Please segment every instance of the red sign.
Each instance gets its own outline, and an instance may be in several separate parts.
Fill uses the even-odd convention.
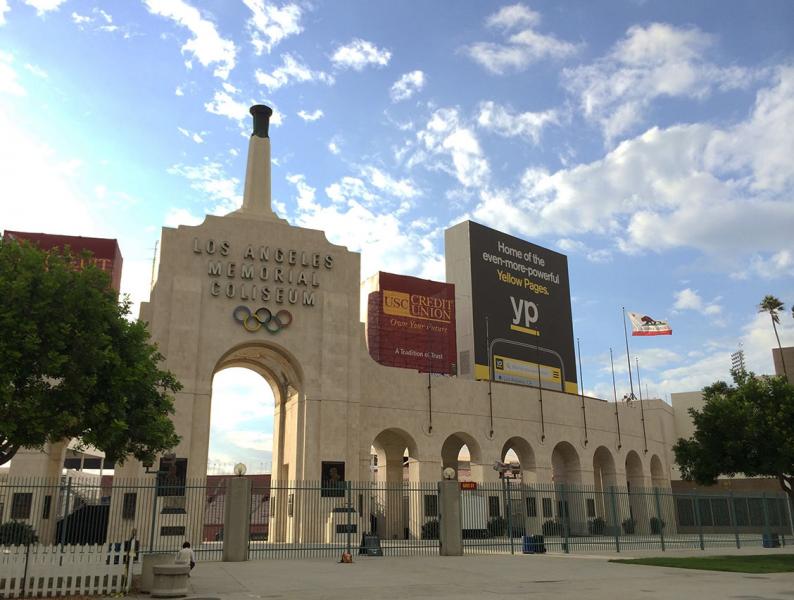
[[[476,490],[477,488],[477,483],[472,481],[462,481],[464,482],[460,482],[460,489],[463,490]]]
[[[368,295],[367,337],[369,352],[373,359],[385,366],[408,368],[431,373],[456,374],[456,359],[455,298],[454,285],[406,276],[380,272],[377,277],[378,281],[377,290]]]
[[[85,265],[86,260],[106,272],[111,277],[111,287],[118,292],[120,288],[120,284],[123,261],[117,240],[113,239],[25,232],[5,230],[4,235],[7,239],[25,240],[45,251],[56,249],[63,250],[68,247],[72,253],[76,267],[81,267]],[[87,251],[92,255],[87,260],[81,254]]]

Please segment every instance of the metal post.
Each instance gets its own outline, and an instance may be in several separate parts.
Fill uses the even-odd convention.
[[[507,485],[507,481],[503,471],[501,474],[506,517],[507,527],[507,532],[510,542],[511,554],[514,554],[514,544],[511,517],[511,513],[509,499],[509,486]]]
[[[152,491],[152,510],[150,532],[150,536],[149,551],[151,554],[154,550],[154,543],[156,522],[157,500],[157,476],[155,476],[154,483]]]
[[[352,521],[351,517],[352,505],[352,499],[351,495],[352,491],[351,481],[345,482],[346,486],[347,498],[347,515],[346,538],[346,552],[352,556],[351,549],[351,533]],[[403,498],[400,498],[401,503]]]
[[[661,550],[664,551],[666,550],[665,544],[664,533],[664,528],[665,524],[662,518],[661,506],[658,487],[654,487],[654,492],[659,531],[661,546]]]
[[[25,561],[24,572],[21,589],[21,597],[26,597],[26,589],[28,573],[28,569],[30,546],[30,539],[28,538],[26,545]]]
[[[614,531],[615,542],[616,552],[620,553],[620,526],[618,516],[616,495],[615,486],[610,486],[610,501],[613,513]]]
[[[762,502],[764,521],[764,534],[766,538],[771,542],[771,533],[770,529],[768,509],[767,502],[767,496],[766,492],[762,492]]]
[[[729,505],[729,516],[732,525],[734,529],[735,540],[737,549],[741,549],[740,539],[735,511],[734,495],[732,491],[729,491],[729,495],[728,499]]]
[[[794,536],[794,515],[792,515],[792,503],[794,502],[794,498],[791,497],[786,494],[786,502],[788,518],[788,522],[790,531]]]
[[[697,494],[693,494],[694,502],[694,508],[695,516],[699,534],[699,544],[701,550],[705,550],[703,532],[702,522],[700,512],[699,498]]]
[[[563,526],[564,530],[564,553],[570,553],[569,544],[569,514],[568,507],[567,496],[565,492],[565,484],[560,484],[562,499]]]
[[[63,553],[63,547],[65,543],[69,513],[70,502],[71,498],[71,476],[67,480],[67,484],[65,501],[64,506],[64,513],[61,530],[61,541],[60,539],[61,550]]]

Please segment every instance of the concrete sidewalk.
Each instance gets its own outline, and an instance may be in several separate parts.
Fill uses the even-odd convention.
[[[755,575],[640,566],[609,563],[609,558],[629,558],[644,555],[663,555],[659,552],[639,553],[606,556],[550,554],[544,555],[499,555],[452,557],[416,557],[394,558],[356,557],[354,564],[340,564],[328,559],[275,560],[234,563],[199,563],[190,578],[192,597],[231,600],[249,600],[257,598],[344,599],[391,600],[506,598],[614,600],[643,598],[654,599],[787,599],[794,599],[794,576],[790,573]],[[696,551],[668,552],[664,556],[736,554],[785,553],[785,550],[741,549],[725,550],[705,553]],[[142,600],[149,596],[131,596]]]

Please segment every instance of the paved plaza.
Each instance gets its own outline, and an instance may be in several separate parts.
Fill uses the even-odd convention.
[[[239,563],[199,563],[190,579],[191,597],[236,600],[280,598],[365,600],[512,598],[554,599],[585,598],[589,600],[644,599],[794,599],[794,576],[790,573],[756,575],[628,565],[609,563],[610,558],[633,558],[663,553],[632,552],[606,555],[503,555],[452,557],[416,557],[394,558],[356,557],[354,564],[340,564],[328,559],[251,561]],[[752,554],[782,551],[751,548],[740,551],[725,549],[707,553],[695,551],[667,552],[665,556]]]

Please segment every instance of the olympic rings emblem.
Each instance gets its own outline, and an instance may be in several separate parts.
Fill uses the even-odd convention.
[[[264,327],[270,334],[276,334],[291,324],[294,318],[288,310],[281,310],[274,314],[271,310],[265,307],[261,307],[252,312],[246,305],[240,305],[233,310],[233,318],[243,326],[246,331],[251,332],[255,332]]]

